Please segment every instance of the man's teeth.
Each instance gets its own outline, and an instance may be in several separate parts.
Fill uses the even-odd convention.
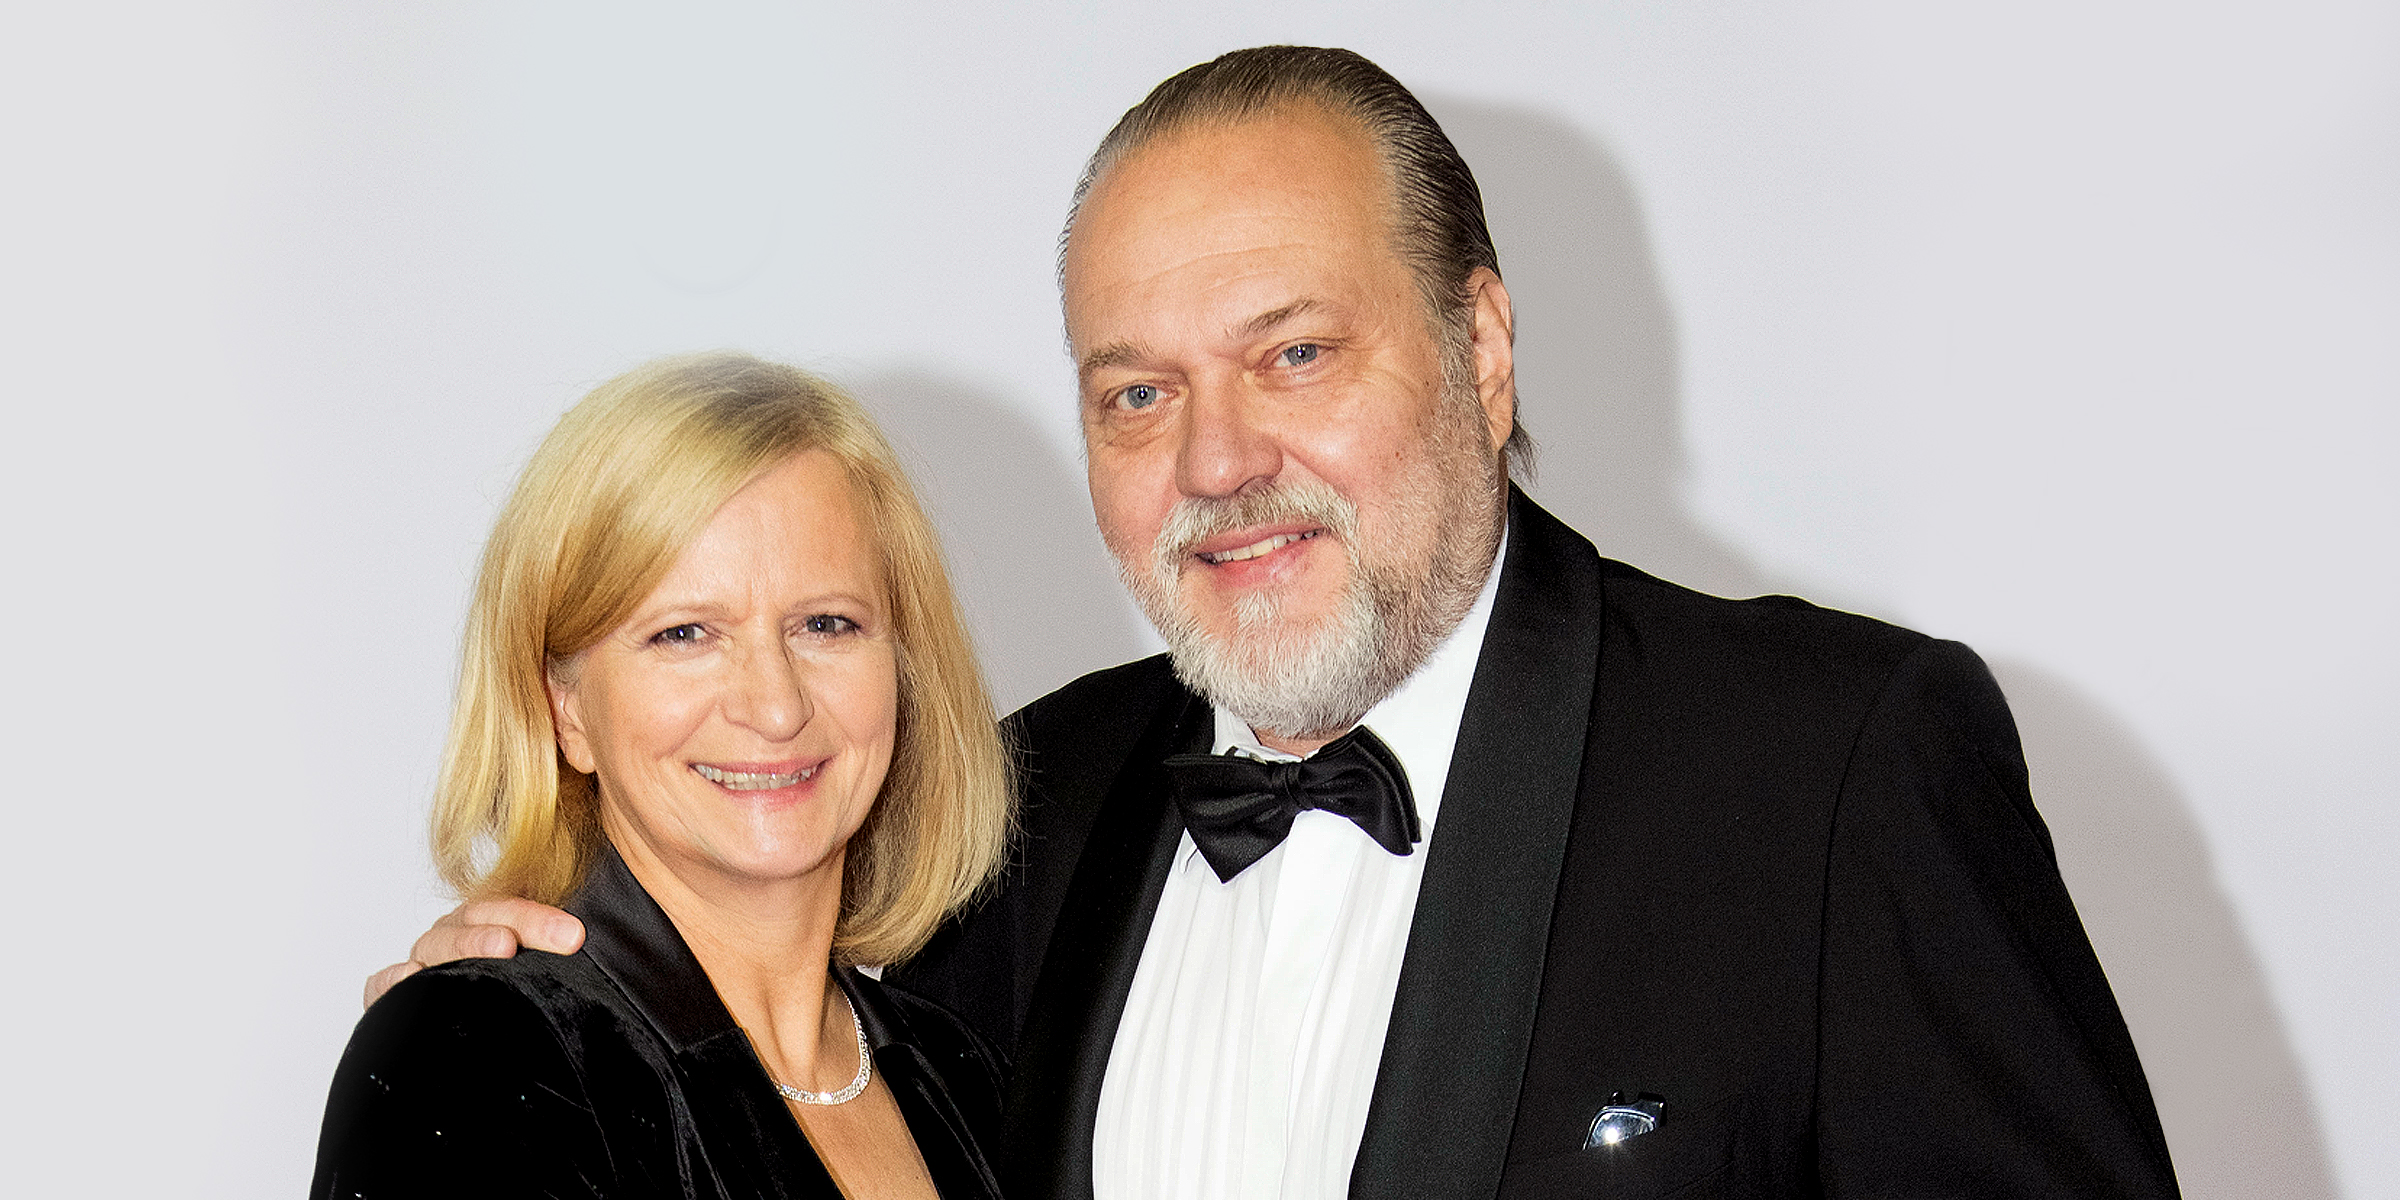
[[[734,790],[770,790],[789,787],[813,777],[818,768],[814,766],[797,771],[785,773],[760,773],[722,770],[701,764],[693,764],[692,770],[704,778]]]
[[[1322,530],[1312,530],[1303,533],[1279,534],[1245,546],[1221,552],[1198,554],[1201,559],[1212,564],[1221,564],[1247,560],[1261,556],[1290,544],[1317,536]]]

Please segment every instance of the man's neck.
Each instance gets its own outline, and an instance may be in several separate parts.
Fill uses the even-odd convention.
[[[1303,758],[1307,757],[1346,731],[1347,727],[1341,730],[1298,737],[1291,737],[1266,731],[1255,731],[1260,744],[1268,748]]]

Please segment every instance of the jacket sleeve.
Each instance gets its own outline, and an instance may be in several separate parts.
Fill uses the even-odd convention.
[[[1817,1140],[1821,1184],[1830,1197],[2019,1196],[2173,1197],[2178,1194],[2160,1125],[2133,1044],[2061,878],[2048,834],[2033,805],[2015,727],[1989,670],[1962,645],[1932,642],[1901,663],[1858,734],[1834,818],[1824,919]]]
[[[324,1117],[311,1200],[378,1200],[406,1198],[598,1197],[609,1187],[608,1155],[571,1058],[537,1006],[504,978],[436,969],[406,979],[372,1007],[360,1021],[337,1069]]]

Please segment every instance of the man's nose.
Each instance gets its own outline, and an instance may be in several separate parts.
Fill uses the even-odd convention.
[[[779,643],[747,648],[733,656],[732,669],[722,707],[728,721],[752,730],[770,742],[783,742],[797,736],[811,717],[812,707],[806,691],[806,665],[798,660],[789,647]]]
[[[1237,381],[1195,382],[1181,412],[1182,425],[1176,480],[1182,495],[1198,497],[1230,497],[1254,481],[1275,479],[1283,466],[1281,448],[1272,431],[1261,423],[1262,410],[1255,398]]]

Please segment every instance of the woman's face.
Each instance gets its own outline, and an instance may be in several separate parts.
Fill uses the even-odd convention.
[[[896,727],[897,657],[879,565],[841,468],[828,454],[811,450],[754,479],[723,506],[628,622],[575,658],[550,684],[561,749],[572,766],[598,776],[604,829],[631,863],[656,862],[696,888],[709,879],[740,884],[813,878],[839,886],[843,847],[870,811],[891,760]]]

